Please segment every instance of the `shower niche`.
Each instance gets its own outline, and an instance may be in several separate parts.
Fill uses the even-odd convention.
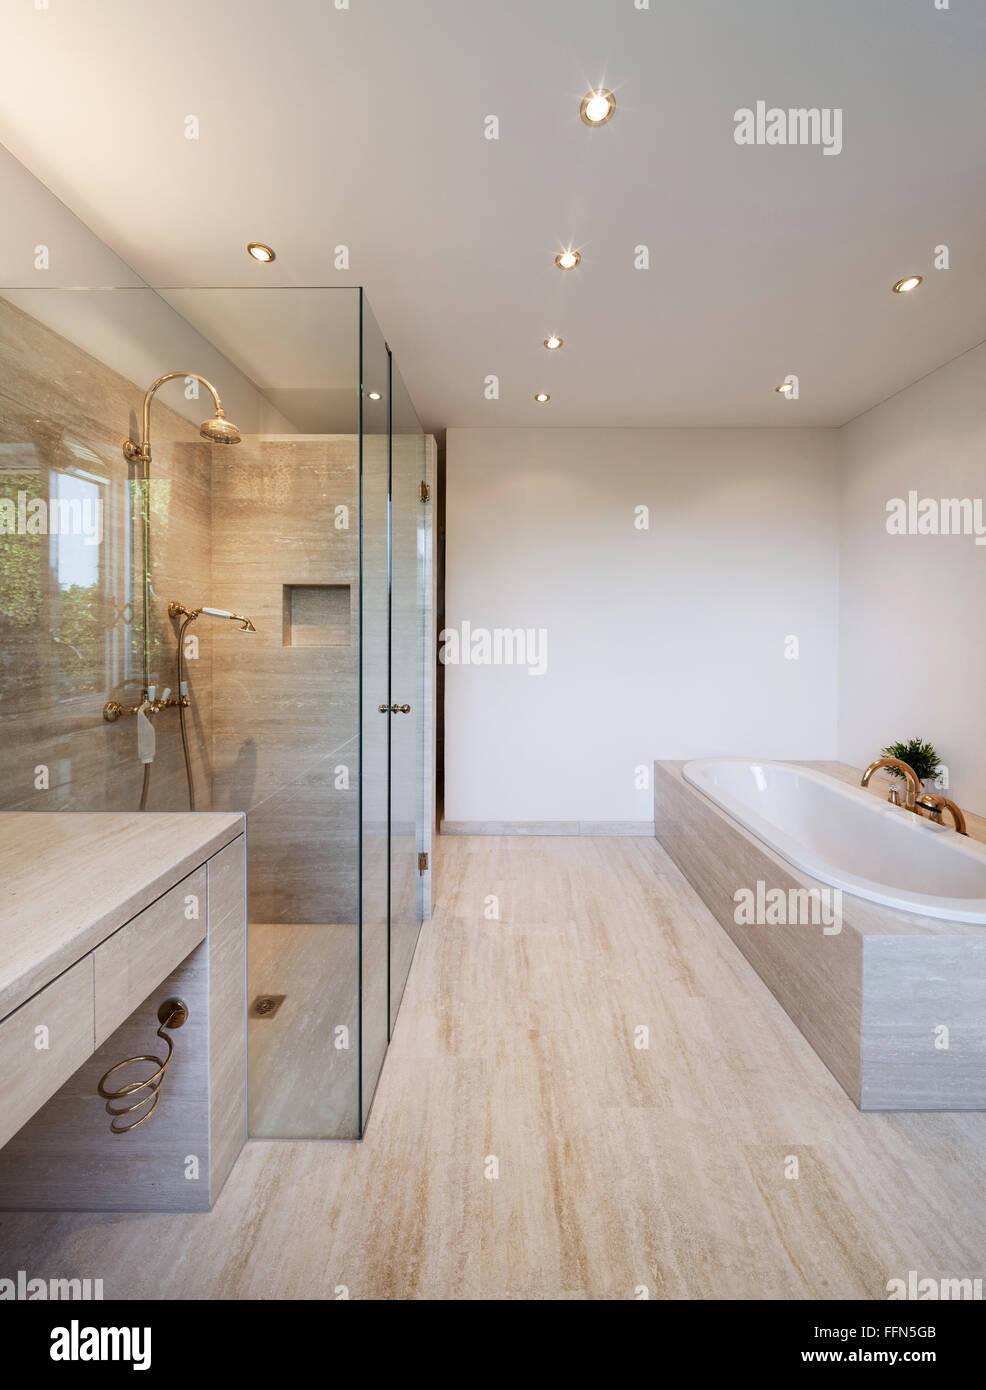
[[[352,594],[351,585],[285,585],[283,607],[283,638],[285,646],[310,647],[351,647],[353,627],[351,612]]]
[[[1,810],[240,811],[247,815],[248,1002],[278,997],[277,1010],[248,1010],[249,1133],[254,1137],[361,1138],[429,898],[429,880],[416,866],[431,836],[431,508],[419,485],[433,482],[433,443],[424,436],[387,344],[361,289],[121,288],[0,290],[0,499],[65,499],[58,516],[98,505],[100,526],[0,536],[0,730],[11,764],[0,793]]]

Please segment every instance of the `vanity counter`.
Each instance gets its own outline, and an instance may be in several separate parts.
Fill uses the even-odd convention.
[[[0,1210],[205,1211],[213,1204],[244,1142],[246,1131],[246,975],[245,818],[239,813],[13,812],[0,815]],[[178,1016],[163,1044],[163,1021]]]
[[[176,883],[245,832],[243,815],[226,813],[0,812],[0,1020],[99,945]]]

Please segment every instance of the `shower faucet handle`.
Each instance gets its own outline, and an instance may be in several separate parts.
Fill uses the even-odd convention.
[[[181,706],[188,709],[192,701],[185,690],[176,697],[171,694],[170,688],[165,688],[161,698],[152,698],[153,686],[151,691],[144,690],[140,703],[133,705],[124,705],[115,700],[109,700],[103,705],[102,717],[107,722],[115,722],[123,716],[134,716],[146,705],[150,714],[155,714],[162,709]]]

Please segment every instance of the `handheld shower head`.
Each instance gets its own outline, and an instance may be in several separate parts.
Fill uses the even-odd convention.
[[[249,618],[232,612],[228,610],[207,606],[203,606],[195,610],[189,610],[175,600],[169,603],[169,615],[173,620],[183,616],[187,621],[192,621],[202,614],[216,618],[239,622],[241,626],[238,630],[242,632],[256,633],[257,629]]]
[[[185,717],[186,706],[190,704],[190,694],[186,678],[184,641],[187,628],[203,614],[208,616],[240,623],[239,632],[256,633],[257,629],[249,618],[224,609],[206,606],[191,610],[177,600],[171,600],[168,605],[168,616],[179,625],[177,636],[177,658],[179,689],[178,707],[181,738],[189,795],[189,810],[195,810],[195,794]],[[234,427],[230,427],[236,434],[236,439],[225,442],[236,442],[240,436]],[[221,406],[218,413],[221,418]]]
[[[254,633],[258,631],[250,619],[242,615],[236,614],[230,611],[208,607],[203,607],[200,612],[210,616],[240,622],[242,625],[239,631]]]
[[[235,445],[241,441],[241,434],[238,428],[222,414],[217,414],[217,416],[202,423],[200,430],[201,437],[213,443],[227,445]]]

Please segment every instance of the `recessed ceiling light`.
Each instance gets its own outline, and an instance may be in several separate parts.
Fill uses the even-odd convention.
[[[381,393],[373,391],[368,393],[368,398],[373,401],[377,401],[381,399]]]
[[[590,126],[599,126],[608,122],[615,110],[616,102],[613,93],[603,88],[599,88],[586,94],[580,105],[580,116],[583,122]]]
[[[922,282],[923,277],[919,275],[911,275],[897,282],[893,287],[893,291],[898,294],[907,293],[917,288]]]
[[[540,403],[544,403],[550,400],[550,395],[545,392],[540,392],[535,395],[534,399]]]
[[[581,259],[580,253],[576,250],[568,249],[557,254],[555,258],[555,262],[556,266],[564,270],[575,268],[579,263]]]
[[[274,261],[277,257],[274,251],[270,246],[256,242],[249,242],[246,248],[251,257],[260,262],[267,263]]]
[[[782,394],[787,394],[793,392],[794,386],[792,382],[783,382],[775,388],[775,391]]]
[[[544,340],[544,347],[549,350],[557,350],[563,346],[563,339],[557,336],[553,335]]]

